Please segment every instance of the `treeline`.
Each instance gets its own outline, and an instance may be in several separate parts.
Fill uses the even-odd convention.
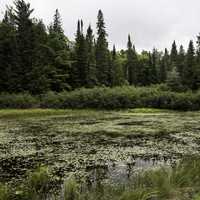
[[[197,44],[195,48],[192,40],[186,52],[181,44],[179,50],[174,40],[170,53],[166,48],[163,52],[153,48],[153,52],[144,51],[137,53],[134,45],[129,34],[128,38],[127,49],[125,50],[117,51],[114,45],[112,50],[109,50],[105,23],[102,11],[99,10],[97,21],[97,34],[95,34],[90,25],[85,34],[83,30],[84,25],[82,20],[78,20],[75,41],[71,41],[65,36],[61,21],[61,17],[57,9],[51,23],[47,28],[42,21],[32,17],[33,10],[30,5],[23,0],[15,0],[14,7],[8,7],[3,18],[0,22],[0,92],[19,93],[27,92],[33,94],[42,94],[50,91],[61,92],[83,87],[90,88],[97,86],[103,86],[112,87],[125,85],[144,86],[148,86],[154,84],[166,83],[174,91],[197,90],[200,86],[200,36],[197,37]]]

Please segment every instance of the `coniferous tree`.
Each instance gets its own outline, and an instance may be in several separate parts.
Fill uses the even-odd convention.
[[[173,91],[182,91],[183,89],[182,83],[181,82],[181,78],[179,72],[178,72],[176,67],[174,67],[168,74],[166,82],[169,88]]]
[[[138,62],[139,69],[137,78],[138,78],[139,82],[138,80],[138,85],[142,86],[146,86],[150,84],[150,78],[151,74],[150,70],[149,53],[150,52],[144,51],[143,50],[140,56],[140,58]]]
[[[0,92],[15,92],[19,89],[17,85],[18,76],[17,73],[17,53],[16,55],[17,49],[16,36],[16,32],[12,19],[12,12],[9,8],[5,13],[5,15],[3,19],[0,23]]]
[[[137,56],[134,45],[132,44],[131,40],[130,35],[128,35],[127,52],[127,61],[126,65],[127,73],[127,78],[130,85],[136,85],[137,83]]]
[[[183,70],[183,84],[187,87],[191,89],[195,89],[195,51],[192,39],[189,43],[189,45],[186,57],[186,62],[185,66]]]
[[[197,46],[196,53],[196,58],[195,73],[195,88],[198,89],[200,88],[200,33],[197,37],[197,43],[196,41]]]
[[[107,34],[105,28],[105,24],[103,14],[101,10],[99,10],[98,15],[97,28],[97,32],[98,36],[96,44],[96,61],[97,73],[97,77],[99,84],[104,85],[109,85],[109,68],[110,70],[109,61],[109,54],[107,38]]]
[[[30,19],[30,16],[34,10],[30,8],[30,3],[26,4],[24,0],[16,0],[14,3],[16,8],[15,11],[14,16],[15,22],[17,29],[17,43],[18,65],[18,69],[17,73],[18,77],[18,82],[16,83],[18,86],[19,91],[31,91],[32,88],[29,87],[30,82],[31,82],[33,77],[30,76],[30,72],[31,73],[33,69],[33,65],[34,57],[33,58],[35,45],[34,43],[33,24],[31,17]]]
[[[117,86],[123,85],[124,83],[123,69],[122,64],[119,59],[116,51],[115,45],[113,46],[111,62],[110,79],[110,84],[112,87]]]
[[[158,82],[158,78],[157,74],[158,76],[157,71],[157,51],[154,47],[153,52],[151,56],[151,60],[150,71],[151,75],[150,78],[151,76],[150,80],[151,84],[156,84]]]
[[[175,40],[172,45],[170,57],[170,64],[168,70],[168,71],[172,71],[173,68],[176,67],[177,63],[177,59],[178,55],[177,48]]]
[[[160,70],[160,74],[159,72],[160,76],[160,82],[162,83],[166,81],[167,77],[167,69],[169,65],[169,56],[168,51],[165,47],[165,50],[164,55],[161,62]]]
[[[70,58],[70,54],[68,44],[68,40],[66,36],[64,35],[64,31],[62,27],[61,17],[59,12],[57,8],[54,16],[53,21],[49,28],[49,32],[47,46],[49,52],[51,56],[49,64],[49,71],[48,75],[50,82],[50,86],[51,90],[59,92],[60,91],[66,90],[70,89],[70,71],[72,62]]]
[[[181,78],[182,81],[183,75],[183,71],[185,64],[185,51],[183,47],[183,45],[181,45],[179,51],[177,59],[177,71],[179,74]]]
[[[82,20],[78,20],[76,37],[75,50],[74,56],[75,60],[72,71],[73,83],[73,87],[76,88],[85,86],[87,82],[86,80],[87,68],[87,61],[88,63],[87,54],[88,54],[87,49],[86,41],[83,32],[83,24]]]
[[[51,27],[53,32],[57,33],[61,35],[64,35],[64,31],[62,27],[61,15],[60,14],[58,10],[59,9],[56,9],[53,21],[52,27]]]
[[[87,30],[86,40],[87,60],[86,77],[86,86],[88,87],[92,87],[96,85],[97,83],[97,76],[96,67],[95,50],[94,37],[92,29],[90,25]]]

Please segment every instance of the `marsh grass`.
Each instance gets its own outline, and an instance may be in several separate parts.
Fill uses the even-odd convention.
[[[149,170],[138,174],[124,186],[119,183],[114,185],[106,184],[101,183],[91,188],[83,187],[75,181],[75,177],[68,178],[64,185],[64,190],[63,195],[59,195],[57,196],[51,192],[52,184],[52,177],[46,167],[41,167],[37,169],[28,176],[27,180],[14,191],[10,188],[1,184],[0,187],[0,200],[45,200],[49,199],[62,200],[60,199],[69,200],[199,200],[200,189],[200,158],[188,158],[184,159],[174,166],[170,167],[163,167],[159,169]]]

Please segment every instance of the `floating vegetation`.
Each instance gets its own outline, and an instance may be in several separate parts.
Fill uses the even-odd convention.
[[[184,156],[191,155],[197,155],[200,151],[200,112],[184,112],[162,111],[158,110],[154,113],[152,109],[147,112],[142,109],[141,114],[138,110],[118,111],[69,110],[39,110],[19,111],[0,111],[0,182],[16,185],[16,182],[22,182],[27,176],[27,172],[32,171],[42,165],[48,166],[51,171],[53,176],[57,177],[58,182],[63,183],[72,173],[78,182],[86,182],[90,185],[95,185],[98,181],[108,183],[127,182],[137,173],[142,170],[147,170],[164,166],[171,166]]]

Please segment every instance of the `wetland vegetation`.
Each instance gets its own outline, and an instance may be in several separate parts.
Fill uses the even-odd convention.
[[[188,189],[183,199],[192,199],[198,192],[199,176],[198,172],[200,163],[198,158],[194,159],[189,162],[181,161],[184,156],[189,158],[199,156],[200,146],[200,112],[181,112],[164,110],[146,109],[134,109],[114,111],[76,110],[50,110],[34,109],[32,110],[0,110],[0,181],[2,185],[1,189],[3,190],[7,187],[15,188],[18,193],[24,192],[21,185],[27,186],[27,180],[31,184],[40,184],[40,177],[45,183],[45,187],[41,186],[47,192],[44,198],[49,199],[48,194],[59,195],[64,194],[65,187],[70,188],[80,196],[74,199],[83,198],[81,191],[87,190],[89,196],[84,199],[95,199],[97,194],[95,188],[102,189],[104,192],[99,191],[99,199],[118,199],[119,193],[122,199],[167,199],[164,194],[163,198],[154,196],[162,189],[167,189],[166,193],[170,192],[169,199],[174,199],[173,195],[179,195],[176,199],[180,196],[182,190]],[[136,188],[136,181],[142,180],[142,188]],[[178,187],[180,186],[180,191],[172,191],[174,184]],[[30,182],[31,176],[33,176],[38,180]],[[159,184],[167,184],[162,186],[164,188],[157,188]],[[68,181],[72,176],[74,181]],[[112,198],[106,195],[109,194],[114,196]],[[106,194],[107,188],[109,192]],[[77,187],[76,189],[70,187]]]

